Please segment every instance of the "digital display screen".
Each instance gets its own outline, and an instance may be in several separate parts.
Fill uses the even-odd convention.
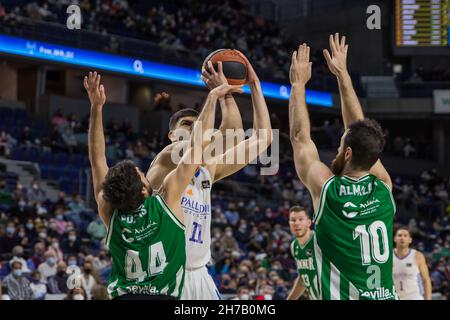
[[[450,49],[450,0],[395,0],[395,46],[399,49],[409,49],[407,48],[424,49],[413,52],[426,54],[431,52],[438,53],[440,48],[443,55]]]
[[[41,59],[49,61],[80,66],[92,69],[116,72],[124,74],[168,81],[178,83],[203,87],[204,83],[201,79],[201,74],[200,70],[164,64],[150,61],[80,49],[15,37],[0,35],[0,53],[11,54],[29,58]],[[287,85],[265,82],[261,82],[264,97],[285,100],[289,99],[291,87]],[[308,104],[316,105],[326,107],[333,107],[333,101],[331,93],[312,90],[307,90],[306,95],[306,100]],[[244,86],[244,92],[250,93],[248,86]]]

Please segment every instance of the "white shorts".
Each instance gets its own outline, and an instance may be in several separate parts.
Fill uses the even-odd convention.
[[[180,300],[220,300],[221,298],[218,290],[212,278],[209,274],[207,270],[206,266],[200,268],[192,270],[185,270],[185,277],[182,295]]]

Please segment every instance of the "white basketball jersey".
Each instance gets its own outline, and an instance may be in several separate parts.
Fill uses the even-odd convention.
[[[422,280],[416,259],[416,249],[410,249],[408,255],[402,258],[398,257],[394,251],[393,268],[393,274],[396,290],[400,300],[424,300],[423,293],[424,293]]]
[[[182,195],[181,206],[184,213],[184,223],[186,227],[185,231],[186,241],[186,269],[192,269],[199,268],[206,265],[210,261],[211,255],[210,247],[211,241],[211,193],[212,181],[208,170],[204,167],[200,167],[194,176],[191,182],[187,187]]]

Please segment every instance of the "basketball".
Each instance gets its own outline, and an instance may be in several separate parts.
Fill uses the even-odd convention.
[[[229,84],[234,85],[242,85],[246,83],[247,75],[247,69],[246,62],[237,52],[230,49],[218,49],[207,56],[203,64],[203,65],[207,71],[209,68],[207,64],[209,60],[211,61],[215,70],[218,71],[218,62],[221,61],[222,62],[223,70],[224,74],[227,79]]]

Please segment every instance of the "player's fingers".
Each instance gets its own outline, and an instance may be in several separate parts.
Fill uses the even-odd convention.
[[[334,38],[335,48],[338,49],[339,49],[340,45],[339,44],[339,33],[337,33],[339,32],[335,33]]]
[[[311,47],[307,46],[306,51],[306,61],[309,62],[310,60],[310,48]]]
[[[296,62],[297,58],[297,51],[294,51],[292,55],[292,64],[294,64]]]
[[[218,73],[223,73],[223,68],[222,63],[220,60],[218,63]]]
[[[102,94],[103,97],[105,93],[104,85],[102,85],[104,84],[100,85],[100,89],[99,89],[101,94]]]
[[[334,41],[333,35],[330,35],[329,38],[329,43],[331,51],[331,53],[334,53],[336,50],[335,46]]]
[[[210,61],[208,61],[209,70],[212,75],[216,75],[217,73],[213,66],[213,63]]]
[[[83,80],[83,84],[85,89],[88,90],[89,90],[88,79],[86,75]]]
[[[236,92],[243,93],[243,88],[242,90],[243,85],[231,85],[230,88],[230,90],[228,91],[232,92]]]
[[[346,36],[342,36],[340,44],[341,49],[345,49]]]
[[[323,54],[326,60],[328,65],[331,65],[331,57],[329,51],[326,49],[324,49],[323,52]]]
[[[95,89],[99,89],[101,77],[99,73],[97,76],[96,74],[95,85]]]

